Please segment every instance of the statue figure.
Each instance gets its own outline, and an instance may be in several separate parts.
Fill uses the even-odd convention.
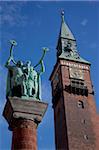
[[[8,68],[8,72],[7,87],[7,96],[16,96],[14,95],[19,96],[22,94],[24,96],[26,96],[26,81],[25,83],[26,79],[26,76],[23,72],[23,65],[22,61],[19,61],[16,63],[17,64],[13,66],[9,65],[10,61],[9,63],[7,62],[5,66]],[[16,91],[15,89],[17,88],[20,89]],[[21,94],[20,92],[21,89]]]
[[[29,76],[27,82],[28,82],[27,85],[28,89],[27,87],[28,90],[27,91],[29,96],[32,97],[33,95],[34,98],[38,98],[36,97],[37,95],[38,86],[37,77],[37,73],[31,65],[30,70]]]
[[[26,97],[27,98],[32,97],[38,100],[42,99],[41,98],[41,82],[40,78],[41,74],[45,71],[43,60],[43,59],[45,55],[47,50],[48,50],[47,48],[43,48],[43,54],[38,64],[33,67],[32,65],[31,67],[31,62],[29,61],[26,62],[26,64],[22,64],[24,63],[21,61],[16,62],[13,57],[13,48],[16,44],[17,43],[13,40],[11,40],[10,57],[9,56],[7,63],[6,61],[5,67],[9,68],[8,69],[7,86],[6,94],[7,98],[9,96]],[[37,71],[34,69],[39,66],[40,64],[40,69],[41,70]],[[14,63],[12,64],[14,65],[10,65],[10,62]]]
[[[43,72],[44,68],[43,62],[39,63],[41,64],[41,70],[40,71],[36,71],[33,67],[34,66],[30,66],[29,74],[27,82],[27,92],[30,97],[33,97],[40,100],[41,98],[41,85],[40,78],[40,74]]]

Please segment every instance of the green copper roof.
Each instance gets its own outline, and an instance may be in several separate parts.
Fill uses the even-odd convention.
[[[81,57],[79,55],[79,58],[76,58],[72,56],[68,56],[66,57],[63,53],[58,57],[60,58],[67,59],[65,60],[70,60],[78,62],[86,63],[87,64],[92,64],[88,61],[87,61]]]
[[[60,33],[60,37],[70,39],[75,40],[75,39],[72,33],[69,28],[65,22],[64,17],[64,12],[62,11],[61,15],[62,19]]]
[[[68,60],[77,61],[75,62],[80,62],[88,64],[89,64],[91,63],[85,60],[81,57],[80,56],[77,50],[77,45],[76,40],[73,35],[67,24],[65,23],[64,16],[64,11],[62,11],[61,14],[62,19],[61,24],[60,32],[57,46],[57,56],[58,58],[62,58]]]

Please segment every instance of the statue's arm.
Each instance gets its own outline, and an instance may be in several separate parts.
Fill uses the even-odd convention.
[[[17,62],[13,59],[12,60],[12,61],[16,66]]]
[[[9,57],[5,65],[5,67],[9,68],[7,67],[10,66],[10,62],[12,61],[15,66],[17,63],[13,58],[14,57]]]
[[[5,64],[5,67],[11,70],[12,70],[12,67],[14,67],[10,65],[11,59],[10,61],[10,57]],[[14,62],[12,62],[16,65],[16,61],[15,64]]]
[[[7,69],[10,65],[10,61],[11,61],[9,57],[6,63],[5,62],[5,66]]]
[[[48,50],[49,52],[49,49],[45,47],[43,49],[43,53],[41,58],[40,61],[33,67],[36,68],[40,63],[42,66],[43,67],[44,66],[43,61],[45,55]]]
[[[12,66],[10,66],[10,65],[6,63],[5,66],[7,68],[10,70],[12,70]]]
[[[17,64],[13,57],[13,49],[15,45],[17,45],[16,41],[12,40],[10,40],[11,45],[10,50],[10,55],[5,65],[5,67],[9,68],[8,67],[8,64],[9,66],[11,61],[12,61],[14,65],[15,64],[16,65]]]
[[[43,60],[41,60],[40,64],[41,66],[39,74],[44,73],[45,72],[45,68]]]

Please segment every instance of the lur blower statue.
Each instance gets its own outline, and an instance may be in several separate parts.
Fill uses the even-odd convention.
[[[48,50],[48,48],[43,48],[43,54],[40,60],[37,64],[38,65],[32,66],[30,61],[27,61],[25,64],[21,61],[20,60],[16,62],[14,59],[13,54],[13,47],[17,45],[16,41],[12,40],[10,40],[11,46],[10,51],[10,55],[5,65],[5,66],[8,70],[7,82],[6,95],[7,99],[10,95],[10,97],[15,97],[13,96],[24,98],[34,98],[36,100],[41,100],[41,81],[40,77],[43,72],[44,74],[45,69],[43,61],[43,59],[45,55]],[[40,70],[38,71],[35,70],[36,66],[37,67],[40,66]]]

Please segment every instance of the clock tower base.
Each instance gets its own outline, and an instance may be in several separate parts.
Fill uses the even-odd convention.
[[[94,93],[91,80],[90,77],[90,65],[87,64],[64,60],[60,59],[55,66],[50,78],[52,87],[52,100],[54,113],[55,131],[55,135],[56,149],[75,150],[89,150],[87,149],[94,150],[98,150],[99,148],[99,116],[96,115],[96,109],[94,97]],[[75,74],[73,76],[73,71],[75,72],[75,69],[77,74],[78,72],[78,77],[75,77]]]

